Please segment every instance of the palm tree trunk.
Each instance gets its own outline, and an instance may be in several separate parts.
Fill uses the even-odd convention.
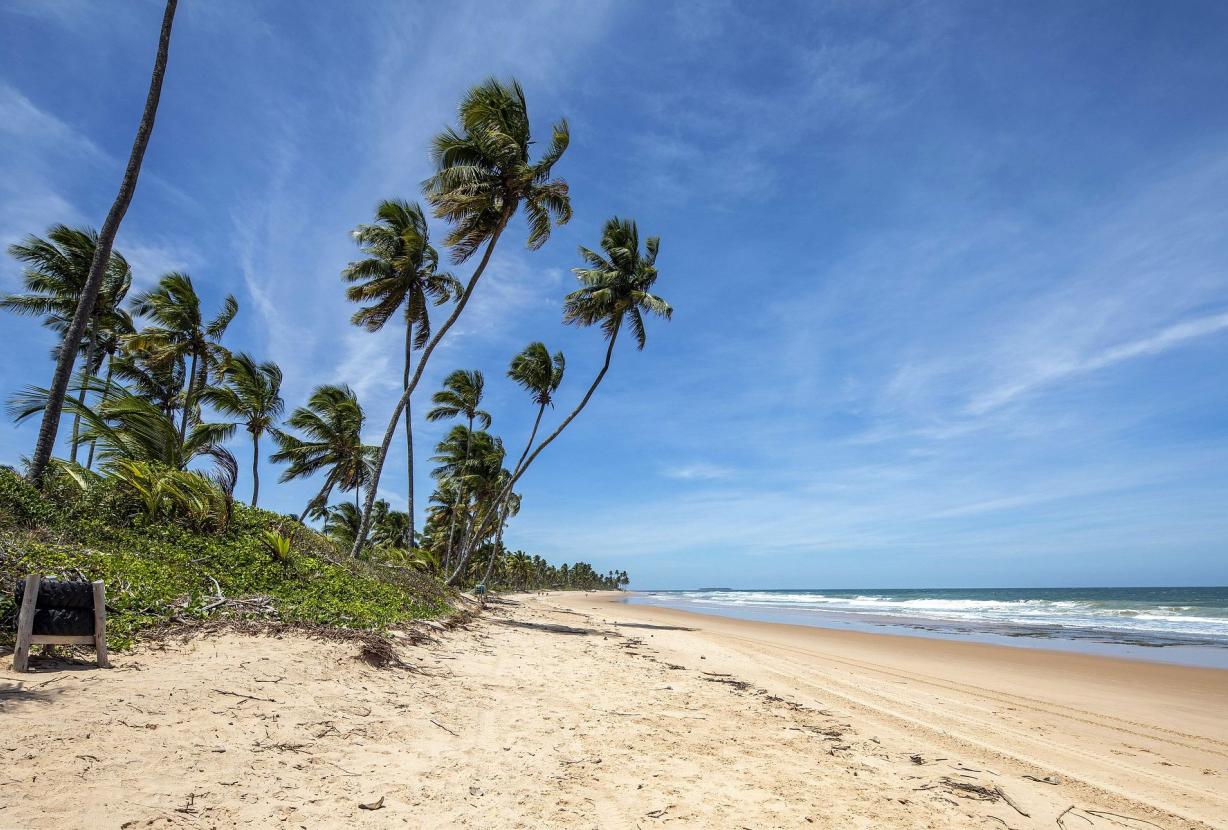
[[[502,545],[503,532],[506,522],[506,511],[505,506],[499,517],[499,521],[495,545],[482,583],[486,585],[488,590],[496,559],[501,558],[504,553]]]
[[[356,557],[363,547],[370,524],[377,488],[398,421],[420,379],[432,352],[463,311],[490,260],[496,245],[512,214],[513,206],[505,209],[492,235],[480,262],[466,285],[465,289],[452,312],[428,343],[410,382],[396,406],[378,452],[372,474],[372,483],[364,505],[358,533],[351,554]]]
[[[154,124],[167,62],[171,31],[177,0],[167,0],[149,90],[128,163],[116,198],[102,226],[87,279],[59,353],[30,466],[29,479],[40,485],[53,451],[64,401],[72,374],[77,352],[98,298],[117,232],[134,194],[141,166]]]
[[[184,393],[183,411],[179,433],[180,442],[183,443],[186,438],[186,431],[193,393],[196,382],[197,366],[197,355],[194,350],[191,357],[190,368],[186,380],[186,386]]]
[[[258,502],[259,486],[259,475],[258,471],[259,459],[259,434],[253,434],[253,453],[252,470],[253,484],[251,506],[256,507]]]
[[[90,319],[86,359],[81,376],[81,380],[78,401],[78,406],[83,408],[85,404],[86,392],[88,381],[92,374],[96,348],[97,326],[97,314]],[[70,461],[76,465],[79,445],[80,407],[74,415],[71,440]]]
[[[107,360],[107,370],[103,387],[99,400],[99,405],[105,404],[109,393],[109,389],[112,377],[114,353],[109,353]],[[90,445],[86,467],[88,469],[92,469],[96,446],[96,439],[92,439]]]
[[[460,508],[462,492],[458,486],[450,519],[447,545],[445,551],[445,571],[451,562],[454,541],[454,534],[457,514]],[[473,418],[469,418],[464,457],[462,464],[462,474],[466,471],[470,454]]]
[[[621,326],[621,317],[611,333],[603,365],[586,393],[577,406],[559,425],[550,436],[543,440],[513,475],[498,497],[499,501],[505,499],[519,479],[533,462],[548,445],[554,441],[579,414],[587,404],[607,372],[611,363],[613,349]],[[461,559],[455,571],[446,582],[450,585],[454,584],[471,552],[474,543],[488,529],[492,514],[488,514],[473,535],[469,536],[462,550]]]
[[[408,522],[406,540],[406,550],[412,552],[415,543],[414,494],[414,460],[411,406],[411,401],[407,399],[404,413],[407,447],[407,506]],[[407,318],[405,341],[405,353],[403,377],[403,391],[409,389],[410,373],[412,358],[412,343],[413,321]]]

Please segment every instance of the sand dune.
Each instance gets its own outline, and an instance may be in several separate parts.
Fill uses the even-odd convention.
[[[897,637],[861,636],[731,621],[609,602],[607,597],[557,594],[495,607],[472,627],[401,649],[416,671],[373,669],[355,659],[353,645],[224,635],[113,656],[116,669],[106,672],[45,664],[37,675],[0,671],[0,708],[11,739],[0,750],[0,827],[560,827],[1083,828],[1228,827],[1227,673]]]

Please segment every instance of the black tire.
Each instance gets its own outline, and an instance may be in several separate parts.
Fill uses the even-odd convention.
[[[33,634],[55,635],[62,636],[81,636],[94,634],[94,619],[93,612],[80,609],[53,609],[37,609],[34,616],[33,629]]]
[[[93,610],[93,591],[92,584],[88,582],[42,579],[36,605],[37,609],[63,608]],[[14,594],[16,604],[20,607],[24,596],[24,579],[16,582]]]

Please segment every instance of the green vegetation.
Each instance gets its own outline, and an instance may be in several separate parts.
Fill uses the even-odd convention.
[[[401,395],[379,446],[362,443],[366,414],[355,392],[343,383],[318,386],[284,421],[283,373],[275,363],[230,350],[224,340],[241,307],[228,295],[214,314],[207,313],[190,275],[170,272],[126,303],[132,269],[103,233],[58,225],[9,249],[24,266],[25,292],[0,300],[5,309],[36,317],[62,337],[55,357],[83,358],[71,397],[61,380],[62,358],[50,388],[29,387],[9,397],[9,412],[17,421],[41,415],[43,425],[26,481],[10,468],[0,469],[0,577],[34,572],[108,580],[119,646],[141,629],[224,614],[373,631],[446,609],[451,586],[483,585],[492,590],[624,588],[625,571],[598,572],[585,562],[556,566],[503,545],[504,530],[524,504],[515,488],[531,465],[585,408],[609,370],[619,333],[627,328],[641,350],[646,343],[645,316],[671,318],[670,304],[653,293],[659,239],[641,241],[635,221],[614,217],[604,225],[599,252],[580,247],[579,289],[562,298],[563,323],[601,328],[606,342],[602,366],[579,400],[543,441],[537,438],[564,382],[565,357],[535,340],[511,358],[507,376],[527,393],[534,408],[532,427],[510,469],[503,438],[493,432],[494,415],[482,408],[485,377],[480,369],[455,369],[432,396],[427,420],[459,420],[435,447],[432,492],[421,533],[415,527],[410,402],[432,353],[466,307],[510,221],[520,212],[526,223],[528,248],[536,250],[571,216],[569,186],[552,172],[570,144],[567,123],[559,120],[537,161],[521,86],[491,79],[467,92],[456,125],[441,132],[431,146],[435,172],[423,185],[426,200],[447,227],[443,240],[454,265],[480,257],[466,283],[443,271],[421,206],[398,198],[381,201],[372,223],[359,225],[352,234],[362,256],[341,270],[346,299],[359,305],[351,322],[374,333],[399,316],[404,328]],[[283,465],[280,480],[312,479],[319,488],[296,518],[259,510],[262,437],[275,447],[266,460]],[[410,475],[405,483],[408,511],[398,511],[376,496],[382,469],[403,415]],[[228,447],[242,427],[253,451],[250,507],[234,496],[243,473]],[[42,457],[49,428],[54,439],[61,410],[73,417],[67,458]],[[433,329],[429,309],[451,304],[443,323]],[[323,520],[322,533],[304,523]]]
[[[41,492],[10,468],[0,468],[0,577],[7,589],[0,596],[0,636],[11,638],[16,611],[8,585],[28,573],[106,581],[110,611],[107,629],[115,646],[123,649],[136,633],[223,614],[260,620],[370,631],[449,612],[449,593],[434,579],[413,569],[388,568],[377,561],[349,561],[325,538],[291,518],[237,503],[226,528],[203,531],[187,520],[148,519],[145,506],[126,488],[106,479],[83,491],[70,477],[52,467]]]

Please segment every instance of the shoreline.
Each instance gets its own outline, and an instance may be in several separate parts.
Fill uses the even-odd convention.
[[[700,604],[672,597],[673,591],[624,591],[624,602],[631,605],[666,608],[700,615],[825,629],[944,640],[954,642],[975,642],[1016,648],[1066,652],[1228,670],[1228,644],[1217,638],[1104,628],[1050,625],[1041,622],[1009,623],[1000,619],[985,619],[978,622],[959,617],[911,616],[901,613],[863,611],[855,613],[839,608],[768,605],[743,605],[718,603]]]
[[[570,610],[593,614],[616,627],[647,625],[684,629],[680,634],[654,631],[654,648],[685,634],[691,643],[669,642],[681,654],[701,642],[706,664],[754,682],[773,682],[790,693],[841,700],[875,718],[923,732],[954,747],[986,753],[993,761],[1032,765],[1121,797],[1135,798],[1176,815],[1199,816],[1190,806],[1202,802],[1209,808],[1202,816],[1213,826],[1228,825],[1228,792],[1221,783],[1228,771],[1228,670],[1056,650],[748,620],[685,610],[625,602],[625,594],[552,595],[553,601]]]
[[[1160,827],[1164,830],[1206,830],[1228,826],[1228,726],[1222,717],[1228,672],[934,640],[754,623],[618,602],[620,595],[552,593],[492,598],[483,613],[454,631],[423,627],[392,636],[404,667],[378,670],[358,660],[353,644],[316,640],[291,632],[266,637],[224,633],[150,644],[112,655],[113,671],[36,658],[27,676],[0,665],[0,715],[23,740],[7,749],[0,827],[108,826],[529,828],[816,827],[824,830],[1006,827],[1052,829],[1063,815],[1066,828]]]

